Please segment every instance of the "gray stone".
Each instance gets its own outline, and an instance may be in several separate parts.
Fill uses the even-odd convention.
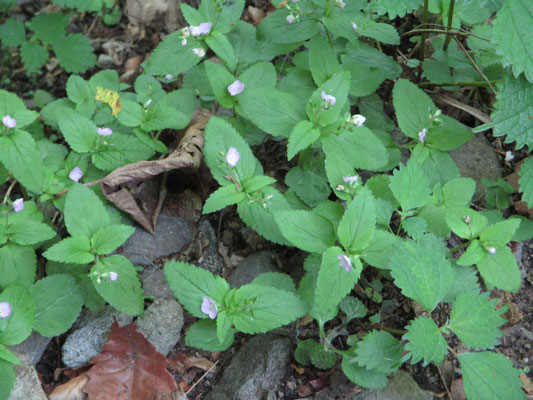
[[[17,354],[22,365],[15,365],[16,381],[10,395],[9,400],[48,400],[42,388],[41,383],[32,361],[29,357],[23,354]]]
[[[495,180],[503,176],[503,171],[500,161],[494,152],[490,142],[481,134],[474,134],[473,139],[458,148],[450,152],[450,154],[455,162],[462,176],[473,178],[476,182],[476,191],[474,196],[474,200],[478,200],[484,196],[486,192],[486,187],[481,183],[481,179],[484,178]]]
[[[73,368],[79,367],[88,363],[91,358],[100,352],[103,346],[107,341],[112,322],[116,319],[117,323],[123,325],[131,323],[133,318],[116,310],[110,306],[106,305],[96,312],[85,309],[77,323],[75,329],[68,337],[63,345],[62,354],[63,361],[66,366]]]
[[[31,363],[35,365],[40,359],[43,353],[50,342],[52,338],[42,336],[34,331],[25,341],[19,344],[13,346],[9,346],[11,350],[18,354],[23,354],[29,359]]]
[[[409,373],[400,370],[389,377],[389,382],[386,388],[382,390],[364,390],[353,397],[353,400],[433,400],[433,392],[422,390],[413,379]]]
[[[166,356],[174,346],[180,339],[184,322],[183,315],[183,308],[173,299],[156,299],[145,311],[144,316],[135,322],[140,332],[155,346],[156,350]]]
[[[275,389],[287,373],[293,350],[293,346],[290,339],[278,337],[272,334],[262,334],[254,337],[244,344],[225,369],[220,380],[206,398],[206,400],[258,400],[266,397],[267,392]]]
[[[204,219],[198,223],[198,239],[205,239],[209,242],[207,246],[203,251],[203,253],[197,264],[201,267],[215,274],[221,274],[224,267],[224,260],[218,250],[218,242],[216,233],[208,220]]]
[[[236,288],[249,283],[256,277],[261,274],[267,272],[279,272],[273,262],[273,257],[271,253],[266,251],[260,251],[249,256],[242,260],[232,273],[227,280],[232,288]]]
[[[157,267],[149,266],[144,268],[141,275],[141,279],[143,291],[144,296],[150,296],[155,298],[168,299],[175,299],[164,275],[163,269]]]
[[[123,247],[122,254],[130,260],[133,264],[142,266],[151,265],[155,259],[173,254],[178,252],[193,239],[191,231],[186,221],[180,217],[170,216],[160,213],[157,223],[155,235],[153,235],[141,228],[137,228],[133,235],[129,239]]]

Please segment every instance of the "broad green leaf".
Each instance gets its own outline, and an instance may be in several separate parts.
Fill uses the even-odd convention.
[[[67,81],[66,89],[68,98],[73,102],[76,103],[77,107],[83,107],[83,109],[88,111],[87,114],[89,116],[93,114],[96,106],[95,101],[95,96],[89,88],[88,83],[82,78],[78,75],[71,75]]]
[[[310,207],[315,207],[327,200],[331,191],[330,187],[326,178],[322,173],[296,166],[289,170],[285,177],[285,182],[290,189],[294,191],[299,198],[307,205]]]
[[[91,250],[91,244],[89,238],[82,236],[75,236],[73,237],[68,237],[53,245],[43,254],[47,259],[64,263],[87,264],[93,261],[95,257]]]
[[[342,299],[353,289],[359,278],[362,270],[362,264],[358,259],[354,259],[350,262],[354,265],[349,272],[340,264],[339,255],[345,255],[340,247],[334,246],[326,250],[322,256],[322,260],[316,284],[314,303],[314,309],[322,322],[326,321],[326,317],[332,313],[336,308]]]
[[[235,77],[221,64],[210,61],[206,61],[204,65],[210,85],[212,89],[216,99],[222,107],[233,108],[235,97],[231,96],[227,88],[231,84],[235,81]]]
[[[379,15],[383,15],[387,13],[390,20],[394,19],[397,17],[404,17],[406,14],[411,13],[419,9],[423,6],[423,0],[372,0],[371,5],[375,8]]]
[[[202,213],[206,214],[211,213],[222,209],[226,207],[240,202],[245,199],[246,195],[243,191],[237,191],[237,190],[234,184],[229,184],[221,187],[211,194],[209,198],[205,202]]]
[[[53,43],[66,33],[66,28],[70,15],[61,13],[50,13],[48,14],[41,14],[32,18],[31,23],[31,28],[34,32],[35,36],[46,43]]]
[[[242,306],[247,305],[238,312],[233,315],[234,324],[236,329],[245,333],[256,333],[265,332],[287,324],[305,315],[308,307],[300,297],[294,293],[279,289],[267,286],[252,284],[248,284],[243,286],[236,290],[235,297],[240,298]]]
[[[521,286],[521,277],[519,268],[516,262],[515,257],[510,248],[504,246],[496,249],[496,254],[491,254],[487,252],[485,257],[477,263],[477,267],[487,286],[492,287],[497,287],[500,289],[512,292],[518,292]]]
[[[9,115],[17,121],[16,130],[8,136],[13,136],[22,133],[18,130],[30,124],[40,115],[37,112],[28,110],[24,102],[16,95],[7,91],[0,89],[0,113],[2,116]],[[25,131],[24,134],[28,135]]]
[[[337,230],[339,224],[341,219],[344,214],[345,210],[342,204],[338,202],[327,200],[318,206],[313,209],[313,212],[329,220],[333,226],[335,231]]]
[[[476,183],[473,179],[469,178],[456,178],[446,183],[443,188],[443,201],[446,206],[467,206],[469,205],[474,194],[475,193]]]
[[[457,261],[457,264],[463,266],[468,266],[476,264],[485,257],[486,251],[480,244],[479,240],[476,239],[471,242],[464,253],[460,257]]]
[[[417,240],[422,237],[424,233],[428,233],[427,221],[422,217],[418,216],[414,216],[403,220],[402,226],[403,230],[407,233],[408,236],[415,240]]]
[[[390,258],[389,266],[396,285],[401,289],[403,294],[418,302],[428,311],[432,311],[442,300],[452,285],[453,279],[453,271],[450,261],[446,259],[447,251],[442,241],[432,235],[427,235],[416,242],[408,240],[396,246]]]
[[[526,145],[530,150],[533,149],[533,119],[530,118],[533,113],[533,83],[529,82],[523,77],[519,77],[516,79],[510,79],[498,86],[497,100],[494,106],[494,111],[491,115],[494,125],[493,134],[498,137],[506,135],[505,142],[507,143],[516,142],[516,149],[520,149]],[[517,3],[523,2],[527,0],[517,0]]]
[[[22,342],[31,334],[35,311],[35,304],[29,293],[28,289],[20,284],[12,284],[0,293],[0,302],[8,302],[11,307],[11,314],[9,317],[0,319],[0,343],[7,345],[14,345]]]
[[[473,134],[469,132],[465,126],[454,119],[443,114],[440,118],[442,119],[442,124],[433,126],[429,130],[425,143],[432,148],[443,151],[449,151],[454,149],[469,141],[473,136]]]
[[[529,158],[524,161],[521,167],[519,172],[520,178],[519,177],[520,190],[523,194],[522,195],[522,200],[526,202],[530,208],[533,207],[533,158]]]
[[[533,83],[533,53],[531,50],[531,44],[527,38],[533,34],[531,23],[533,12],[533,3],[527,0],[505,0],[503,5],[494,21],[493,39],[497,44],[497,53],[503,56],[503,65],[506,66],[512,65],[513,71],[516,77],[523,72],[529,81]]]
[[[258,190],[262,189],[266,186],[276,183],[276,179],[268,176],[259,175],[251,178],[244,182],[243,183],[244,191],[247,193],[252,194]]]
[[[89,239],[98,230],[109,225],[110,221],[109,216],[102,202],[94,192],[85,186],[79,184],[73,186],[67,195],[64,210],[65,224],[69,233],[73,236],[84,236]]]
[[[28,75],[32,74],[36,72],[45,64],[48,59],[49,55],[47,49],[39,44],[33,42],[25,41],[20,48],[20,56],[25,68]]]
[[[367,310],[362,301],[354,297],[348,295],[343,298],[339,304],[341,311],[346,314],[346,322],[356,318],[363,318],[367,315]]]
[[[401,242],[401,239],[397,236],[387,231],[376,229],[369,245],[364,250],[362,257],[365,262],[372,266],[379,268],[387,269],[392,252],[388,251],[383,251],[383,249],[390,249]],[[379,201],[380,199],[375,200]]]
[[[507,219],[509,220],[502,221],[492,225],[483,230],[480,235],[480,243],[485,247],[498,247],[505,246],[512,238],[515,232],[520,224],[520,221],[515,219]]]
[[[472,267],[468,266],[453,266],[454,272],[454,279],[452,285],[449,290],[446,294],[442,301],[444,302],[451,303],[460,295],[470,292],[480,293],[480,287],[478,281],[478,275],[476,269]]]
[[[449,181],[460,177],[461,175],[458,168],[449,153],[431,149],[429,149],[429,155],[423,160],[419,158],[415,157],[415,153],[412,153],[410,160],[419,164],[419,168],[423,171],[431,188],[438,183],[444,185]]]
[[[376,220],[376,213],[374,199],[369,189],[364,188],[358,193],[353,201],[349,205],[339,225],[337,234],[340,242],[348,253],[358,253],[365,249],[370,243],[374,235]]]
[[[454,300],[450,318],[449,328],[455,333],[464,344],[475,349],[484,349],[493,348],[498,342],[497,338],[504,334],[498,328],[506,322],[500,315],[504,310],[495,310],[498,299],[488,300],[489,292],[479,294],[475,292],[469,292],[459,296]]]
[[[224,343],[229,335],[231,338],[233,335],[232,329],[233,321],[233,317],[229,314],[227,310],[223,309],[218,311],[216,318],[217,336],[220,343]]]
[[[234,50],[231,44],[225,35],[218,31],[214,31],[209,34],[205,39],[207,44],[219,58],[221,60],[225,63],[230,70],[234,70],[236,66],[237,61],[235,55]]]
[[[323,36],[317,35],[309,42],[309,63],[314,81],[319,86],[326,81],[342,70],[339,63],[335,52]]]
[[[525,395],[521,388],[522,383],[518,376],[523,372],[513,368],[513,363],[503,355],[489,352],[478,352],[476,353],[463,353],[458,355],[458,359],[463,373],[464,387],[467,398],[471,400],[495,400],[499,399],[514,400],[525,400]]]
[[[241,66],[245,66],[250,65],[260,59],[260,51],[256,35],[256,29],[253,25],[241,20],[235,23],[233,29],[226,35],[232,45],[237,63]],[[240,79],[243,83],[244,80]],[[273,64],[267,63],[271,65]]]
[[[4,24],[0,25],[0,40],[4,46],[19,46],[25,42],[26,38],[26,31],[23,22],[13,17],[11,17],[6,20]]]
[[[306,109],[307,116],[313,123],[323,127],[326,127],[336,122],[342,112],[346,111],[345,107],[347,102],[350,83],[350,74],[347,70],[336,74],[331,78],[323,83],[320,87],[313,92],[307,104]],[[324,106],[324,101],[321,96],[323,92],[336,98],[336,103],[327,107]]]
[[[54,237],[56,234],[55,230],[43,223],[27,220],[29,221],[21,221],[15,224],[9,225],[7,233],[9,234],[9,240],[14,243],[21,245],[30,245],[45,241]]]
[[[518,242],[528,240],[533,238],[533,221],[523,216],[514,215],[509,218],[515,219],[515,218],[521,221],[519,228],[517,230],[513,236],[511,240]]]
[[[258,27],[258,32],[260,35],[264,35],[266,41],[277,43],[295,43],[303,41],[313,37],[319,32],[320,28],[319,22],[309,18],[303,14],[300,15],[300,20],[292,24],[289,24],[286,19],[289,14],[288,10],[285,8],[274,11],[261,21]]]
[[[0,359],[0,376],[4,377],[0,382],[0,398],[8,399],[10,396],[10,394],[16,380],[15,370],[13,366],[10,362]]]
[[[58,117],[58,122],[61,132],[71,148],[78,153],[84,153],[96,151],[96,143],[99,137],[96,125],[89,119],[79,114],[71,112],[64,112]]]
[[[244,84],[244,91],[247,88],[254,88],[260,87],[271,88],[275,88],[277,81],[277,73],[275,68],[272,63],[264,62],[257,62],[247,69],[239,76],[239,80]]]
[[[120,255],[113,255],[105,258],[101,258],[92,266],[90,275],[91,280],[97,292],[101,296],[112,306],[118,310],[132,316],[138,315],[142,313],[144,309],[142,289],[140,281],[135,268],[128,259]],[[106,279],[102,279],[98,283],[97,274],[106,272],[114,272],[118,274],[118,278],[114,281]]]
[[[356,15],[351,19],[356,23],[357,27],[356,33],[361,36],[372,38],[379,42],[396,45],[400,44],[400,37],[394,26],[388,23],[381,23],[373,21],[373,20],[362,15]]]
[[[345,356],[344,356],[341,364],[342,370],[349,379],[356,384],[367,389],[382,389],[386,387],[388,382],[387,373],[378,372],[377,370],[370,369],[360,366],[355,359]]]
[[[436,364],[440,364],[448,352],[446,339],[442,335],[436,323],[429,317],[418,317],[413,320],[406,328],[408,332],[402,338],[408,341],[404,348],[411,353],[411,363],[414,364],[424,359],[424,366],[431,362]]]
[[[35,303],[35,318],[33,326],[35,330],[44,336],[50,337],[59,335],[69,329],[76,320],[80,312],[83,304],[83,295],[75,279],[69,275],[63,274],[57,274],[38,280],[35,284],[30,287],[30,293]]]
[[[282,273],[274,272],[265,272],[267,273],[262,273],[252,280],[254,281],[250,282],[254,285],[259,285],[271,287],[284,290],[284,291],[296,293],[296,288],[294,282],[290,276],[286,274]]]
[[[95,232],[91,238],[91,248],[99,255],[109,254],[127,241],[130,236],[134,233],[135,229],[134,227],[126,225],[110,225],[105,227],[104,227]]]
[[[35,252],[31,247],[12,244],[6,244],[0,248],[0,288],[4,288],[14,283],[19,283],[27,287],[34,282],[36,274],[37,262]]]
[[[402,351],[402,346],[399,340],[395,339],[390,333],[383,331],[373,330],[364,337],[358,344],[356,351],[356,360],[359,365],[375,371],[387,374],[396,370],[401,365]]]
[[[210,297],[219,307],[224,304],[224,300],[229,290],[229,284],[222,278],[213,274],[206,270],[187,263],[174,261],[170,261],[165,264],[164,271],[166,279],[174,295],[183,306],[193,315],[200,318],[207,318],[206,314],[202,313],[201,306],[204,296]]]
[[[393,175],[390,179],[390,188],[402,208],[403,212],[407,212],[417,208],[423,207],[429,203],[431,194],[431,190],[420,164],[416,163],[411,160],[406,165],[402,165],[399,169],[394,170]]]
[[[326,350],[323,346],[317,343],[317,345],[311,347],[310,350],[310,355],[309,353],[311,363],[316,367],[324,370],[332,368],[337,362],[337,354],[329,349]]]
[[[11,363],[11,364],[20,365],[20,361],[16,355],[10,350],[5,346],[0,344],[0,360],[4,360]],[[0,388],[0,394],[2,393]]]
[[[297,347],[294,353],[294,358],[300,365],[305,366],[309,366],[311,361],[310,356],[311,349],[317,345],[321,346],[318,342],[312,339],[305,339],[307,340],[297,342]]]
[[[311,122],[307,120],[303,120],[298,123],[293,129],[291,133],[288,141],[287,152],[287,156],[289,161],[299,152],[306,149],[316,141],[320,136],[320,131],[314,127],[314,126]]]
[[[53,43],[53,50],[61,65],[68,73],[82,73],[97,64],[96,56],[93,51],[92,45],[89,39],[81,33],[74,34],[70,34]]]
[[[142,107],[135,101],[128,99],[121,99],[122,109],[117,116],[118,121],[122,124],[128,127],[136,127],[141,125],[144,121],[145,116]]]
[[[283,211],[275,214],[275,219],[280,230],[284,237],[293,245],[305,251],[313,253],[321,253],[335,244],[335,233],[331,224],[327,219],[309,211],[294,211]]]
[[[230,333],[226,335],[224,342],[220,343],[218,339],[217,332],[216,321],[208,319],[201,319],[192,325],[187,331],[185,337],[185,345],[209,351],[224,351],[232,345],[234,340],[234,328]]]
[[[202,60],[192,50],[198,45],[189,43],[185,46],[181,46],[181,31],[177,30],[164,38],[163,40],[152,53],[146,64],[145,70],[147,74],[156,75],[163,75],[168,74],[177,75],[186,72],[197,64]]]
[[[478,212],[467,207],[447,207],[445,213],[446,222],[452,231],[459,236],[465,239],[475,238],[488,226],[488,222],[487,218]]]
[[[95,166],[105,171],[111,171],[126,164],[133,163],[146,160],[153,155],[153,151],[146,145],[136,138],[129,135],[125,135],[118,133],[114,133],[98,146],[97,151],[94,152],[91,159]]]

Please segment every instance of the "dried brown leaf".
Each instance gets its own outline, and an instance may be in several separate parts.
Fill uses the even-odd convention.
[[[63,384],[56,387],[49,396],[49,400],[84,400],[87,398],[87,394],[83,392],[83,389],[86,385],[89,380],[89,378],[86,371],[80,375],[71,379],[67,382]]]

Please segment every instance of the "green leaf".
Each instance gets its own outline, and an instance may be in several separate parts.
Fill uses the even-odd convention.
[[[111,171],[124,165],[127,164],[145,160],[149,158],[153,155],[153,150],[136,138],[129,135],[125,135],[117,133],[113,133],[112,135],[106,138],[104,142],[100,144],[92,156],[92,161],[96,167],[105,171]]]
[[[222,107],[233,108],[235,100],[235,97],[231,96],[227,88],[231,84],[235,81],[235,77],[221,64],[211,61],[207,61],[203,64],[206,71],[209,82],[216,99]]]
[[[469,141],[473,136],[473,134],[469,132],[465,126],[454,119],[443,114],[440,118],[442,119],[442,124],[433,126],[429,130],[425,143],[432,148],[443,151],[449,151],[454,149]]]
[[[400,342],[389,333],[384,331],[373,330],[364,337],[358,344],[356,351],[356,360],[359,365],[375,371],[387,374],[394,371],[400,367],[402,355],[402,347]]]
[[[335,244],[335,233],[331,224],[327,219],[309,211],[286,211],[275,213],[275,219],[280,230],[284,237],[293,245],[305,251],[316,253],[321,253]]]
[[[533,83],[533,56],[530,43],[527,38],[533,34],[531,23],[533,12],[533,4],[527,0],[505,0],[503,5],[494,21],[493,39],[497,44],[497,53],[503,56],[503,66],[512,65],[515,78],[523,72],[529,81]]]
[[[363,303],[358,299],[354,297],[347,295],[341,301],[339,305],[340,309],[346,314],[346,321],[352,320],[356,318],[364,318],[367,314],[367,310]]]
[[[164,273],[167,281],[174,295],[187,311],[199,318],[207,318],[206,314],[202,313],[201,306],[204,296],[210,297],[219,307],[224,304],[224,300],[229,291],[229,286],[225,280],[219,276],[214,275],[208,271],[188,263],[173,261],[168,261],[164,267]]]
[[[233,47],[227,38],[223,33],[216,31],[212,31],[205,39],[207,44],[213,51],[227,66],[231,70],[235,69],[237,60],[236,59]]]
[[[453,277],[453,272],[450,261],[446,259],[447,251],[442,241],[430,234],[416,242],[408,240],[396,246],[390,258],[389,268],[397,286],[401,289],[403,294],[420,303],[430,313],[442,300],[452,285]]]
[[[392,20],[398,17],[403,17],[407,14],[417,10],[423,6],[423,0],[372,0],[371,5],[375,8],[379,15],[383,15],[387,13],[390,20]]]
[[[58,117],[58,122],[61,132],[71,148],[78,153],[84,153],[96,151],[96,143],[99,137],[96,125],[89,119],[77,113],[69,112],[64,112]]]
[[[323,36],[317,34],[309,43],[309,63],[314,81],[319,86],[342,70],[338,61],[336,53],[327,42]]]
[[[341,112],[345,111],[345,106],[347,102],[350,83],[350,74],[347,70],[336,74],[330,79],[325,82],[317,89],[313,92],[306,106],[306,112],[309,119],[314,123],[324,127],[328,126],[336,122]],[[322,92],[334,96],[336,100],[336,104],[326,108],[324,105],[324,101],[322,98]]]
[[[66,33],[66,28],[70,16],[69,14],[55,13],[50,13],[48,14],[43,14],[33,17],[31,21],[31,28],[34,32],[35,36],[46,43],[51,43],[57,40]]]
[[[202,319],[193,324],[187,331],[185,337],[185,345],[209,351],[225,351],[233,344],[234,338],[234,330],[231,331],[230,334],[226,335],[224,342],[220,343],[218,339],[216,325],[216,321],[208,319]]]
[[[393,102],[396,113],[398,124],[403,133],[409,137],[414,139],[418,139],[418,134],[425,128],[430,128],[430,118],[437,110],[437,108],[427,94],[426,94],[413,83],[404,79],[399,79],[395,85],[393,91]]]
[[[313,339],[305,339],[307,340],[297,342],[297,347],[294,354],[295,359],[300,365],[305,366],[309,366],[311,361],[310,358],[310,353],[312,348],[317,345],[321,345]]]
[[[465,239],[475,238],[488,226],[488,222],[487,218],[478,212],[467,207],[447,207],[445,213],[446,222],[452,231],[459,236]]]
[[[105,258],[100,258],[91,269],[90,278],[97,292],[101,296],[111,305],[118,310],[132,316],[140,315],[144,309],[142,288],[135,268],[128,259],[120,255],[113,255]],[[102,279],[98,283],[97,274],[106,272],[114,272],[118,274],[117,280],[113,281],[106,279]]]
[[[286,7],[273,12],[261,21],[258,27],[258,34],[263,36],[267,42],[280,43],[295,43],[304,41],[315,36],[320,31],[320,23],[302,14],[300,16],[300,20],[290,25],[286,20],[289,13]]]
[[[471,292],[480,293],[480,287],[478,281],[478,275],[476,269],[472,267],[466,266],[453,266],[454,272],[454,279],[452,285],[449,290],[446,294],[442,301],[449,303],[453,302],[458,296],[465,293]]]
[[[528,146],[529,150],[533,150],[533,119],[530,118],[533,113],[533,84],[529,82],[523,77],[518,77],[518,79],[510,79],[498,86],[497,99],[493,107],[495,111],[491,115],[493,122],[493,135],[499,137],[507,135],[505,139],[506,143],[516,142],[516,149],[520,149],[525,146]],[[518,0],[518,3],[525,0]]]
[[[476,183],[473,179],[469,178],[456,178],[446,183],[443,188],[443,203],[447,206],[467,206],[469,205],[474,194],[475,193]]]
[[[9,317],[0,319],[0,343],[7,345],[14,345],[22,342],[31,334],[35,311],[35,305],[27,288],[19,284],[12,284],[0,293],[0,302],[6,302],[10,303],[11,309],[11,314]]]
[[[87,264],[93,261],[95,256],[91,251],[91,245],[89,239],[83,236],[75,236],[64,239],[50,247],[43,255],[50,260],[67,263],[82,264]]]
[[[522,383],[518,376],[523,372],[513,368],[513,363],[503,355],[489,352],[479,352],[475,353],[464,353],[457,355],[462,369],[465,393],[469,399],[474,400],[496,399],[517,400],[525,400],[524,392],[521,389]]]
[[[0,25],[0,39],[4,46],[19,46],[26,41],[26,33],[24,25],[20,20],[11,17],[6,20],[4,24]]]
[[[48,59],[49,55],[47,50],[44,47],[37,43],[31,42],[25,42],[21,45],[20,52],[20,56],[26,70],[26,73],[29,75],[38,71],[45,63]]]
[[[528,240],[533,238],[533,221],[523,216],[514,215],[509,218],[513,219],[517,219],[521,221],[519,228],[517,230],[513,236],[511,240],[518,242]]]
[[[265,272],[267,273],[262,273],[252,280],[254,281],[250,282],[254,285],[259,285],[271,287],[284,290],[284,291],[296,293],[296,288],[294,282],[290,276],[286,274],[282,273],[274,272]]]
[[[390,249],[401,242],[399,237],[387,231],[376,229],[373,237],[368,247],[365,248],[362,257],[366,263],[377,268],[388,269],[389,261],[392,253],[388,251],[383,251],[383,249]],[[375,201],[381,200],[379,199]]]
[[[486,250],[480,246],[480,242],[477,240],[473,240],[467,248],[466,250],[457,261],[457,264],[463,266],[468,266],[476,264],[486,256]]]
[[[365,249],[370,243],[374,235],[376,220],[375,202],[370,190],[363,188],[355,197],[355,198],[349,205],[338,227],[338,237],[339,241],[349,254],[358,253]]]
[[[522,195],[522,200],[526,202],[529,208],[533,208],[533,158],[527,158],[524,162],[521,167],[519,172],[520,178],[519,177],[520,190],[523,194]]]
[[[4,377],[0,382],[0,398],[7,399],[10,397],[10,394],[16,380],[15,371],[12,364],[8,361],[0,360],[0,376]]]
[[[344,254],[341,248],[335,246],[328,249],[322,254],[322,261],[318,275],[315,292],[314,306],[315,314],[319,315],[322,322],[326,321],[327,316],[332,314],[332,310],[335,310],[343,298],[353,289],[359,278],[362,270],[362,263],[357,259],[351,260],[353,267],[349,272],[341,265],[338,256]]]
[[[287,324],[305,315],[307,311],[307,305],[297,294],[267,286],[252,284],[248,284],[243,286],[236,290],[235,297],[240,299],[240,303],[243,307],[233,317],[235,328],[240,331],[251,334],[265,332]]]
[[[35,284],[30,287],[30,295],[32,296],[36,306],[35,311],[34,329],[42,335],[48,337],[57,336],[69,329],[76,320],[81,310],[83,303],[83,295],[75,279],[69,275],[63,274],[57,274],[38,280]]]
[[[66,91],[69,99],[76,104],[76,109],[82,114],[86,116],[92,116],[96,108],[96,103],[94,94],[90,89],[87,82],[77,75],[71,75],[67,81]]]
[[[0,360],[4,360],[12,364],[21,365],[20,361],[16,355],[10,350],[5,346],[0,344]],[[0,394],[2,393],[0,388]]]
[[[128,127],[135,127],[139,126],[143,123],[145,118],[143,110],[141,106],[135,101],[128,99],[120,99],[122,106],[122,110],[118,113],[117,118],[120,123]]]
[[[28,220],[26,221],[20,221],[15,224],[10,224],[7,231],[10,241],[22,245],[29,245],[34,244],[48,240],[54,237],[57,233],[51,227],[43,223]]]
[[[70,34],[53,43],[53,50],[61,65],[67,72],[74,73],[82,73],[96,65],[97,61],[90,41],[87,37],[80,33]]]
[[[229,184],[221,187],[211,194],[209,198],[205,202],[202,213],[206,214],[211,213],[222,209],[228,206],[241,202],[246,196],[245,192],[237,190],[234,184]]]
[[[518,292],[521,286],[521,277],[519,268],[516,262],[515,257],[510,248],[505,246],[497,248],[495,254],[486,253],[485,257],[477,263],[477,267],[487,286],[500,288],[500,289],[512,292]]]
[[[301,200],[310,207],[315,207],[327,200],[331,191],[330,187],[327,180],[322,171],[318,171],[306,169],[297,166],[288,171],[285,177],[285,182],[290,189],[294,191]]]
[[[406,165],[401,165],[399,169],[394,170],[393,175],[390,179],[390,183],[389,187],[398,201],[403,211],[407,212],[411,210],[425,206],[429,203],[431,196],[431,190],[420,164],[409,160]]]
[[[287,152],[287,156],[289,161],[299,152],[306,149],[314,143],[320,136],[320,131],[314,127],[314,126],[311,122],[307,120],[303,120],[298,123],[292,130],[288,141]]]
[[[429,317],[417,317],[406,328],[408,332],[402,338],[408,341],[404,348],[411,353],[411,363],[414,364],[424,358],[424,366],[433,361],[437,365],[443,361],[448,352],[446,339],[442,336],[436,323]]]
[[[483,230],[480,235],[480,243],[485,247],[498,247],[505,246],[512,238],[514,234],[520,225],[520,221],[515,219],[507,219],[509,220],[502,221],[492,225]]]
[[[311,363],[316,367],[324,370],[332,368],[336,364],[337,360],[337,354],[332,351],[328,351],[321,345],[317,343],[319,345],[312,346],[310,350],[310,355],[309,353]]]
[[[98,230],[110,224],[109,216],[103,204],[96,194],[91,190],[83,185],[79,184],[72,187],[67,195],[64,210],[65,224],[69,233],[73,236],[84,236],[89,239]]]
[[[98,229],[91,238],[91,248],[99,255],[109,254],[127,241],[130,236],[134,233],[135,229],[134,227],[126,225],[111,225]]]
[[[260,176],[255,176],[244,182],[243,183],[244,191],[247,193],[252,194],[257,191],[269,185],[276,183],[276,179],[268,176],[258,175]]]
[[[374,21],[370,19],[365,16],[359,15],[355,15],[352,20],[357,24],[357,28],[356,33],[362,36],[369,37],[383,43],[396,45],[400,43],[400,37],[396,30],[392,24],[384,23],[379,23]]]
[[[197,64],[202,60],[193,51],[196,45],[190,44],[181,47],[181,31],[177,30],[164,38],[163,40],[152,53],[146,64],[145,70],[147,74],[156,75],[163,75],[168,74],[177,75],[186,72]]]
[[[497,338],[504,334],[497,328],[506,322],[500,315],[504,310],[495,311],[498,299],[489,300],[489,292],[481,294],[470,292],[458,296],[453,303],[450,319],[449,327],[459,338],[464,344],[475,349],[484,349],[493,348],[498,342]]]
[[[24,246],[20,246],[13,244],[6,244],[0,248],[0,288],[4,288],[14,283],[19,283],[25,286],[28,286],[34,282],[36,274],[37,262],[35,251],[30,247]]]
[[[270,88],[275,88],[277,81],[277,71],[272,63],[264,62],[258,62],[253,65],[247,69],[239,76],[239,80],[241,80],[244,85],[244,91],[247,88],[255,88],[259,87]]]
[[[348,379],[360,386],[367,389],[382,389],[386,387],[388,382],[387,373],[378,372],[378,371],[359,366],[355,359],[345,356],[344,356],[341,364],[342,370]]]

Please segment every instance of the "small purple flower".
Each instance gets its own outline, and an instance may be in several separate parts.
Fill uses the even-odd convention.
[[[21,211],[24,210],[24,200],[23,198],[19,198],[13,202],[13,208],[16,214],[17,213]]]
[[[204,57],[205,55],[206,54],[204,49],[202,48],[193,48],[192,51],[200,58]]]
[[[185,39],[182,39],[181,44],[182,46],[186,46],[187,44],[187,39],[183,38]]]
[[[358,181],[359,180],[359,176],[357,175],[353,175],[355,176],[347,176],[343,177],[344,182],[349,183],[354,183]]]
[[[428,129],[424,128],[418,133],[418,141],[421,143],[425,143],[426,133],[427,135],[427,130]]]
[[[242,92],[244,88],[244,84],[239,80],[235,80],[234,82],[227,87],[227,89],[231,96],[235,96],[241,93],[243,93]]]
[[[496,248],[492,247],[488,247],[490,248],[487,248],[487,251],[491,254],[493,255],[496,254]]]
[[[357,31],[358,27],[356,23],[352,21],[350,23],[353,30],[356,31]]]
[[[211,29],[212,25],[212,23],[210,22],[204,22],[206,23],[201,23],[199,26],[200,33],[204,35],[208,35]]]
[[[109,271],[109,276],[105,278],[107,279],[107,280],[115,282],[118,278],[118,273],[111,271],[110,273]]]
[[[210,319],[215,319],[217,316],[218,312],[218,308],[214,301],[209,297],[204,295],[201,307],[202,314],[203,313],[207,315],[208,315]]]
[[[108,127],[104,127],[102,128],[97,128],[97,131],[98,135],[103,136],[110,136],[112,133],[112,129]]]
[[[322,90],[321,95],[322,100],[325,102],[324,108],[328,110],[329,106],[334,106],[336,103],[336,99],[334,96],[327,94],[326,93],[324,90]]]
[[[353,267],[352,263],[349,257],[344,254],[340,254],[336,257],[339,259],[340,263],[339,262],[340,267],[344,268],[348,273],[352,271]]]
[[[4,115],[6,116],[2,117],[2,122],[4,126],[11,129],[16,127],[17,123],[17,121],[9,115]]]
[[[292,24],[296,22],[296,21],[295,17],[291,14],[286,17],[286,21],[287,23]]]
[[[227,152],[225,158],[226,161],[230,166],[235,167],[236,165],[239,161],[241,157],[240,153],[238,151],[235,147],[230,147]]]
[[[356,127],[360,127],[365,123],[366,119],[367,118],[362,115],[358,114],[356,114],[352,116],[352,122]]]
[[[196,37],[200,35],[201,34],[199,26],[190,26],[189,29],[191,35]]]
[[[8,318],[11,314],[12,313],[11,306],[9,302],[0,302],[0,318]]]
[[[77,182],[83,177],[83,171],[78,167],[76,167],[72,169],[69,174],[69,177],[72,181]]]

